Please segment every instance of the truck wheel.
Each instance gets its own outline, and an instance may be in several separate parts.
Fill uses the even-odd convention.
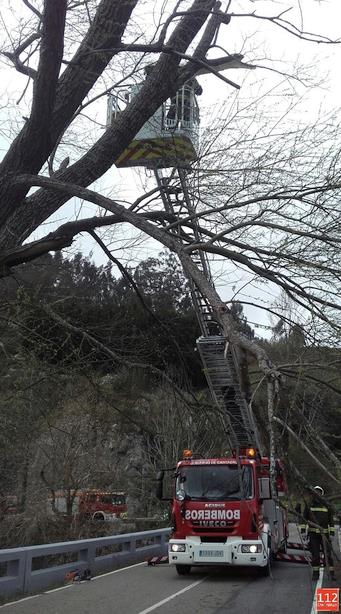
[[[260,575],[263,577],[269,577],[271,574],[271,562],[273,557],[272,556],[271,548],[268,549],[268,554],[267,563],[264,567],[260,567]]]
[[[270,575],[270,560],[269,558],[267,563],[264,567],[260,567],[260,575],[263,577],[269,577]]]
[[[95,512],[93,515],[92,519],[95,521],[99,521],[103,522],[105,520],[104,515],[100,512]]]
[[[178,574],[181,575],[187,575],[190,573],[191,567],[190,565],[176,565],[176,569]]]

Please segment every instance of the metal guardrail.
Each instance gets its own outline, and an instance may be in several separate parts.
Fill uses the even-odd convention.
[[[169,528],[91,539],[0,550],[0,568],[3,572],[0,576],[0,597],[4,597],[28,593],[33,593],[49,587],[63,583],[66,573],[76,569],[81,571],[90,568],[93,575],[120,565],[138,561],[150,556],[161,556],[167,553],[167,539],[170,532]],[[57,562],[64,558],[69,558],[69,562]]]

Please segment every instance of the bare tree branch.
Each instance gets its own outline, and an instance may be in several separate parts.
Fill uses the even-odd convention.
[[[338,480],[319,460],[314,453],[310,450],[290,427],[278,417],[274,416],[273,420],[278,423],[289,432],[292,437],[297,441],[302,448],[310,457],[321,470],[331,479],[339,485],[341,485],[341,481]]]
[[[42,20],[42,15],[39,10],[35,7],[33,5],[29,0],[22,0],[25,5],[41,20]]]

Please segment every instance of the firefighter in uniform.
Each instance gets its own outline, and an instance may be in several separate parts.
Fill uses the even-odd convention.
[[[323,488],[319,486],[314,486],[314,494],[309,505],[306,503],[303,512],[303,517],[306,523],[300,525],[301,533],[304,533],[308,528],[309,546],[312,557],[313,580],[319,579],[320,561],[320,550],[324,553],[327,558],[331,579],[335,580],[334,568],[331,543],[330,539],[334,534],[333,514],[330,508],[326,507],[323,498],[324,492]]]

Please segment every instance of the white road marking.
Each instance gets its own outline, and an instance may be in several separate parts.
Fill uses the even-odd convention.
[[[138,613],[139,614],[147,614],[164,605],[178,596],[190,590],[200,584],[206,579],[210,576],[205,576],[200,580],[192,584],[177,592],[163,600],[144,610]]]
[[[131,569],[138,566],[145,565],[146,565],[146,561],[139,563],[122,568],[96,576],[91,579],[91,581],[97,580],[107,576],[121,572],[127,570]]]
[[[322,587],[322,583],[323,577],[324,568],[320,568],[319,574],[319,578],[316,584],[315,591],[315,592],[312,605],[311,614],[317,614],[316,603],[316,591]]]
[[[15,605],[22,602],[33,599],[38,596],[40,596],[40,594],[36,595],[34,595],[26,597],[16,601],[10,602],[7,603],[1,606],[0,607],[1,608],[3,608],[11,605]]]
[[[71,583],[54,589],[47,590],[49,591],[45,591],[41,594],[48,594],[60,591],[71,587],[72,585]]]

